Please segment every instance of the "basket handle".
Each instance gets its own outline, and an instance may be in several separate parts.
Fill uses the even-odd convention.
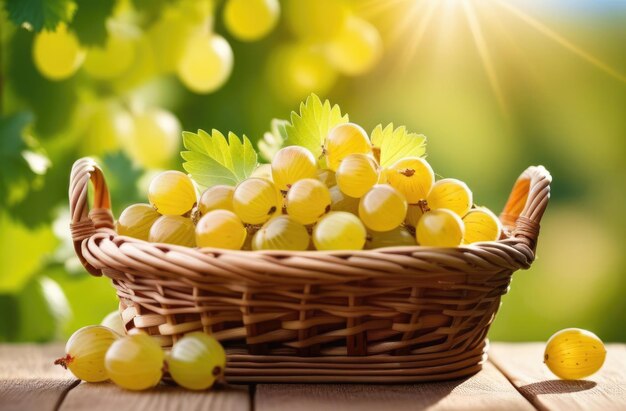
[[[540,228],[540,221],[546,209],[550,196],[550,186],[552,178],[549,172],[542,166],[531,166],[522,173],[514,185],[512,191],[504,208],[500,215],[500,219],[506,229],[510,230],[511,237],[521,240],[529,246],[533,251],[535,251]]]
[[[82,244],[84,240],[90,237],[100,229],[114,229],[114,222],[111,210],[109,192],[102,171],[92,158],[83,158],[76,161],[73,166],[70,177],[69,194],[70,214],[71,218],[70,229],[76,253],[84,267],[92,274],[97,276],[101,275],[101,271],[88,263],[82,254]],[[93,208],[89,211],[88,198],[88,185],[91,180],[94,188],[94,201]]]

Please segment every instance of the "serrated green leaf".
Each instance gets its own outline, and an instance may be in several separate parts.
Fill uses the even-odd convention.
[[[274,119],[271,123],[271,129],[273,134],[283,142],[287,140],[288,136],[287,134],[286,127],[289,123],[287,120],[279,119]]]
[[[5,8],[11,21],[18,26],[28,24],[36,33],[43,29],[54,30],[60,22],[70,22],[74,3],[72,0],[5,0]]]
[[[394,129],[393,123],[390,123],[383,129],[380,124],[371,132],[371,141],[374,148],[380,150],[380,157],[379,162],[382,167],[386,167],[390,166],[400,159],[408,157],[421,157],[425,155],[426,149],[426,137],[420,134],[408,132],[404,126],[399,127]]]
[[[220,131],[213,129],[211,137],[203,130],[199,130],[198,134],[199,134],[201,138],[208,155],[214,159],[227,169],[233,169],[232,158],[229,149],[228,143],[224,135]]]
[[[241,162],[233,163],[233,167],[236,175],[242,180],[247,179],[258,165],[258,157],[256,152],[249,139],[243,134],[243,142],[233,133],[229,131],[229,144],[231,148],[232,158],[241,158]]]
[[[75,0],[77,7],[75,14],[69,27],[75,32],[81,44],[88,46],[104,46],[107,35],[106,22],[108,17],[112,14],[113,8],[115,4],[115,0]]]
[[[347,123],[349,119],[348,115],[342,115],[339,105],[333,105],[326,99],[323,104],[317,95],[311,94],[304,102],[300,104],[299,113],[291,112],[291,123],[285,125],[285,130],[287,137],[286,145],[297,145],[302,146],[310,150],[317,159],[322,153],[322,147],[325,139],[329,131],[338,124]]]
[[[270,162],[277,151],[281,149],[287,138],[286,125],[290,123],[286,120],[278,119],[273,119],[271,123],[271,130],[265,133],[263,137],[257,142],[257,146],[261,155],[266,161]]]
[[[190,150],[195,151],[200,151],[204,150],[203,139],[197,134],[183,130],[182,135],[183,141],[183,145]]]
[[[214,129],[210,135],[201,129],[197,133],[183,132],[183,145],[188,150],[180,153],[184,160],[183,167],[191,176],[197,184],[205,188],[218,184],[235,185],[249,177],[256,167],[258,162],[257,155],[249,139],[244,135],[242,141],[233,133],[228,134],[227,140],[221,132]]]
[[[213,159],[207,156],[204,156],[198,153],[188,152],[182,152],[181,154],[186,161],[183,165],[183,167],[191,176],[196,183],[204,187],[208,187],[219,184],[228,185],[236,185],[238,181],[231,171],[227,169]]]

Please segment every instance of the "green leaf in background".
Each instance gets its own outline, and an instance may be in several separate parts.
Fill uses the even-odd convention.
[[[20,199],[28,189],[31,173],[29,169],[28,164],[21,154],[26,148],[26,144],[23,138],[23,131],[28,124],[32,121],[32,115],[27,112],[23,112],[4,118],[0,118],[0,134],[2,137],[0,140],[0,205],[5,206]]]
[[[115,2],[114,0],[75,0],[77,7],[75,14],[69,27],[75,32],[81,44],[88,46],[104,46],[107,37],[106,20],[112,13]]]
[[[235,185],[249,177],[257,166],[258,158],[253,146],[249,139],[243,134],[243,142],[233,133],[228,133],[228,141],[222,133],[214,129],[210,135],[201,129],[197,133],[183,132],[183,144],[188,151],[182,151],[181,155],[185,161],[182,166],[200,186],[209,187],[218,184]]]
[[[62,333],[64,337],[68,337],[79,328],[87,325],[98,324],[110,312],[117,309],[119,304],[114,287],[112,285],[111,280],[105,277],[95,277],[84,271],[76,274],[69,274],[62,264],[52,264],[41,273],[58,283],[67,298],[72,315],[63,325]]]
[[[47,276],[39,276],[32,279],[21,292],[18,296],[18,302],[20,321],[20,325],[16,341],[45,342],[60,338],[64,328],[71,315],[71,311],[66,297],[58,283]]]
[[[13,203],[8,207],[8,211],[13,218],[30,228],[37,228],[44,224],[49,224],[53,219],[55,215],[56,206],[63,203],[68,205],[68,195],[67,191],[71,166],[76,157],[72,151],[54,156],[55,160],[43,177],[42,184],[32,185],[30,190],[26,192],[24,197],[18,202]]]
[[[169,5],[176,4],[176,0],[131,0],[132,5],[135,10],[140,14],[142,20],[148,25],[152,23],[156,20],[163,15],[165,7]]]
[[[10,20],[18,26],[20,26],[25,23],[29,25],[35,32],[39,32],[44,28],[51,30],[55,29],[60,22],[68,22],[71,18],[74,2],[70,0],[5,0],[5,7]]]
[[[19,203],[33,187],[40,187],[50,164],[49,160],[35,139],[25,134],[25,129],[34,119],[30,112],[20,112],[11,116],[0,118],[0,160],[0,206],[9,206]]]
[[[271,130],[264,133],[263,137],[257,142],[257,146],[261,155],[266,161],[271,162],[272,159],[277,151],[281,149],[287,138],[286,126],[290,122],[280,119],[273,119],[271,123]]]
[[[425,155],[426,149],[426,138],[424,135],[407,132],[405,125],[394,129],[393,123],[390,123],[383,129],[380,124],[371,132],[371,141],[374,148],[379,150],[380,154],[379,162],[382,167],[386,167],[390,166],[400,159],[407,157],[421,157]]]
[[[114,153],[106,154],[103,158],[101,163],[103,171],[111,197],[113,213],[117,215],[129,204],[141,202],[145,202],[145,198],[143,198],[139,195],[138,182],[143,174],[143,170],[134,164],[124,152],[120,151]]]
[[[11,293],[0,293],[0,318],[3,318],[0,322],[0,343],[5,342],[10,342],[16,339],[20,321],[19,315],[18,300],[17,296]]]
[[[287,136],[287,145],[297,145],[302,146],[310,150],[317,159],[321,156],[323,143],[329,131],[338,124],[347,123],[349,120],[348,114],[342,116],[340,107],[337,105],[332,106],[330,102],[326,99],[323,104],[317,95],[311,94],[306,100],[300,104],[299,113],[291,112],[291,123],[285,125],[285,132]]]
[[[45,256],[52,253],[58,245],[58,241],[52,231],[50,226],[41,226],[31,230],[16,221],[3,211],[0,216],[0,292],[12,292],[22,287],[34,273],[40,269]],[[42,205],[39,207],[48,207]]]
[[[78,75],[62,81],[51,81],[43,77],[34,65],[32,53],[33,33],[25,30],[17,30],[10,39],[7,45],[6,70],[7,84],[15,96],[28,105],[28,109],[34,114],[35,119],[33,131],[40,140],[57,136],[61,133],[67,133],[69,124],[74,115],[78,97]]]

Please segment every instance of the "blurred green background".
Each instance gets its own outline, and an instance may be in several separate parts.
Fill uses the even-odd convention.
[[[146,200],[146,181],[159,168],[180,168],[180,130],[215,129],[247,135],[254,143],[263,138],[272,118],[285,118],[310,91],[337,104],[367,130],[390,121],[428,136],[428,158],[438,175],[461,178],[472,188],[476,202],[499,212],[516,177],[529,165],[544,164],[552,173],[554,182],[550,206],[543,220],[537,259],[530,271],[516,273],[490,334],[493,340],[544,340],[563,327],[582,327],[593,331],[606,341],[626,341],[626,254],[623,249],[626,220],[626,5],[623,1],[541,0],[378,0],[346,1],[323,0],[259,1],[252,20],[228,1],[178,0],[0,0],[0,341],[44,341],[65,337],[82,325],[98,322],[118,305],[109,280],[89,276],[75,259],[69,238],[67,192],[69,172],[73,161],[86,154],[100,159],[111,190],[115,215],[130,203]]]

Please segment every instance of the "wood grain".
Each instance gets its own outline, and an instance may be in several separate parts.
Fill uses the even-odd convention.
[[[471,378],[437,383],[390,385],[334,384],[330,385],[314,384],[258,384],[255,396],[255,411],[274,410],[305,411],[362,410],[373,410],[377,411],[386,409],[399,411],[420,409],[437,410],[465,410],[469,409],[492,410],[530,410],[534,409],[492,364],[487,363],[480,372]]]
[[[69,372],[60,367],[53,364],[54,359],[62,355],[64,350],[62,344],[41,345],[31,344],[22,345],[0,345],[0,411],[26,410],[51,411],[56,409],[57,404],[61,402],[66,393],[79,382]]]
[[[53,364],[53,359],[63,354],[63,344],[46,344],[0,345],[0,410],[116,410],[162,410],[173,409],[196,410],[300,410],[315,411],[406,409],[453,410],[479,409],[484,410],[531,410],[535,408],[542,410],[626,410],[626,344],[609,344],[607,359],[602,370],[585,381],[563,381],[556,379],[542,363],[544,343],[516,344],[494,343],[490,351],[490,362],[486,363],[483,370],[471,378],[435,383],[391,385],[349,384],[262,384],[257,386],[253,405],[248,386],[231,386],[205,392],[188,391],[174,386],[162,385],[152,390],[137,393],[123,390],[110,383],[93,384],[79,383],[69,372]]]
[[[195,391],[187,390],[174,386],[162,385],[145,392],[135,392],[124,390],[109,382],[95,384],[91,383],[82,383],[68,393],[60,407],[60,411],[81,410],[99,411],[97,410],[133,411],[186,410],[184,411],[205,410],[228,411],[246,411],[250,409],[248,386],[237,386],[223,387],[209,391]]]
[[[490,352],[490,358],[494,363],[518,388],[521,393],[536,407],[541,410],[626,410],[626,346],[619,344],[607,344],[607,357],[603,367],[598,373],[582,381],[565,381],[557,379],[542,362],[545,343],[513,344],[500,343],[494,344]]]

